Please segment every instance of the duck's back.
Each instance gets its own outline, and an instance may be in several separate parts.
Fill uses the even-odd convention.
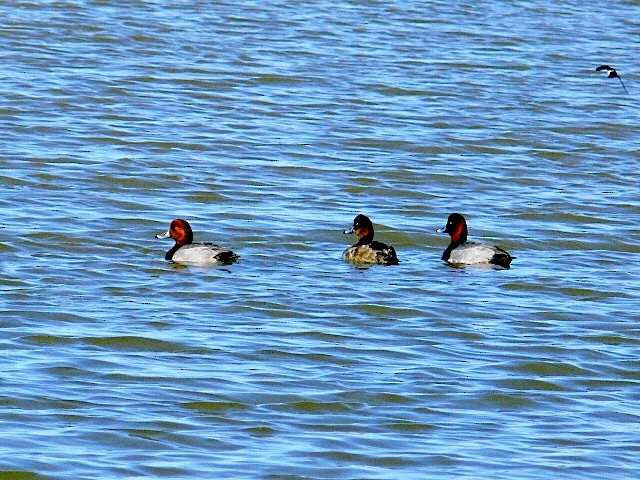
[[[453,264],[465,264],[469,265],[473,264],[492,263],[508,267],[512,258],[507,252],[495,246],[481,243],[468,242],[454,248],[451,252],[447,261]]]
[[[212,265],[219,264],[228,264],[237,260],[238,256],[230,250],[226,249],[214,244],[189,244],[181,247],[174,253],[171,259],[176,262],[204,264]]]
[[[369,244],[352,246],[345,250],[343,256],[345,260],[355,264],[364,265],[372,265],[376,264],[385,265],[397,265],[399,262],[394,247],[375,241]]]

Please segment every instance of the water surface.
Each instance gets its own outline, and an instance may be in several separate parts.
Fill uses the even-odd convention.
[[[640,371],[638,148],[637,3],[534,2],[453,3],[449,2],[111,2],[81,0],[56,2],[12,1],[1,5],[0,54],[2,61],[0,237],[1,277],[0,475],[23,479],[172,478],[358,479],[493,478],[638,478]],[[517,257],[511,269],[448,267],[439,260],[448,238],[434,234],[453,210],[467,215],[472,238],[497,243]],[[163,259],[171,244],[154,239],[177,216],[191,221],[197,240],[219,242],[241,255],[233,266],[208,268],[175,265]],[[340,255],[353,239],[341,234],[359,212],[372,217],[378,239],[396,246],[401,265],[359,269],[343,262]],[[616,66],[629,90],[593,70],[602,62]]]

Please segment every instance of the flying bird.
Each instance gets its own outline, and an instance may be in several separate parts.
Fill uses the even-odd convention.
[[[618,78],[623,88],[628,95],[628,92],[621,78],[617,72],[614,68],[608,65],[601,65],[596,68],[596,71],[603,71],[603,70],[608,72],[608,77],[606,78]]]

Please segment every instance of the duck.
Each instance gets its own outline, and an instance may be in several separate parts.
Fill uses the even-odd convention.
[[[165,254],[165,259],[173,262],[199,264],[204,265],[227,265],[236,261],[239,257],[232,251],[211,243],[193,243],[193,232],[189,223],[183,219],[177,218],[172,221],[167,232],[155,236],[160,239],[169,238],[175,240],[175,245]]]
[[[447,233],[451,236],[451,242],[443,253],[441,258],[450,264],[457,265],[492,264],[499,265],[505,268],[510,268],[510,264],[514,257],[504,250],[496,246],[481,243],[467,242],[468,230],[466,220],[464,216],[458,213],[452,213],[449,217],[445,227],[435,231]]]
[[[359,214],[354,219],[352,228],[344,231],[343,234],[351,234],[355,233],[358,237],[358,242],[344,251],[343,255],[343,259],[351,263],[358,265],[372,265],[376,264],[383,265],[396,265],[400,263],[394,248],[385,244],[374,240],[374,229],[371,220],[363,214]]]

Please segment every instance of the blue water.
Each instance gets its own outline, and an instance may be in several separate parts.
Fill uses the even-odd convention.
[[[638,478],[640,474],[640,359],[638,144],[637,3],[527,2],[456,3],[446,2],[112,2],[80,0],[39,2],[17,1],[0,4],[1,105],[0,301],[0,479],[207,478],[258,479],[460,479]],[[516,257],[511,268],[452,268],[439,260],[449,238],[434,233],[454,210],[467,216],[471,238],[498,244]],[[154,238],[179,216],[191,222],[197,240],[217,242],[241,255],[239,263],[222,267],[183,266],[163,260],[171,244]],[[395,247],[402,263],[394,267],[355,268],[340,257],[354,239],[342,234],[359,212],[372,217],[378,239]],[[615,66],[630,92],[595,69],[600,63]]]

